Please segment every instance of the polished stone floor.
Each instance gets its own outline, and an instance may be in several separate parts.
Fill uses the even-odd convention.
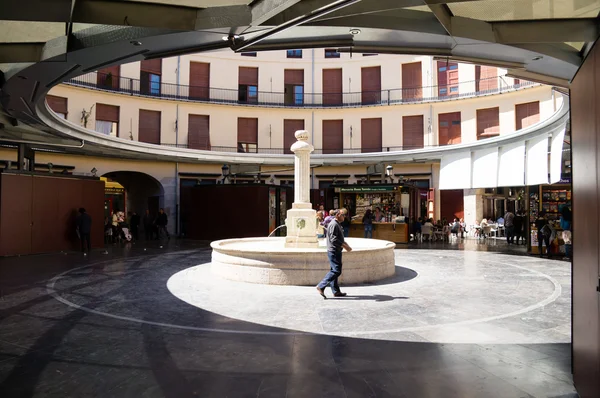
[[[106,255],[99,251],[84,259],[78,252],[0,259],[0,397],[467,397],[576,397],[570,373],[570,263],[520,255],[512,248],[461,247],[457,244],[407,246],[396,249],[397,273],[392,279],[362,286],[344,286],[348,298],[323,300],[312,287],[257,286],[218,280],[207,271],[211,252],[206,244],[172,241],[164,246],[139,244],[126,247],[110,247]]]

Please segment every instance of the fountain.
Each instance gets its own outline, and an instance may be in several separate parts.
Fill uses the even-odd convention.
[[[284,285],[316,285],[330,269],[324,240],[318,241],[316,234],[316,212],[309,201],[310,185],[310,154],[315,149],[308,143],[309,133],[303,129],[294,133],[297,140],[290,148],[295,155],[295,181],[294,200],[292,208],[288,210],[286,219],[287,237],[228,239],[211,242],[212,251],[211,272],[225,279],[252,283]],[[339,281],[346,284],[372,282],[395,275],[394,243],[382,240],[355,238],[346,238],[353,251],[343,253],[343,271]]]

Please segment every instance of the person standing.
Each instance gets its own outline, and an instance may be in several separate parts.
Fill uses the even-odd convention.
[[[143,218],[143,223],[145,236],[145,240],[150,241],[153,237],[154,221],[154,217],[151,215],[149,210],[147,209]]]
[[[541,258],[543,254],[542,247],[542,243],[545,243],[548,258],[552,257],[551,256],[550,241],[550,237],[552,233],[552,230],[549,225],[544,211],[540,211],[539,215],[535,222],[535,225],[537,229],[538,249]]]
[[[373,224],[373,217],[371,209],[367,209],[363,217],[362,222],[364,226],[364,238],[368,238],[368,239],[372,238]]]
[[[514,235],[516,238],[516,244],[519,245],[519,241],[522,237],[523,239],[524,244],[526,244],[526,240],[523,233],[524,224],[525,218],[522,212],[523,211],[518,211],[515,216],[513,220],[514,231]]]
[[[137,241],[139,238],[139,230],[140,218],[138,214],[135,211],[130,214],[129,220],[131,232],[132,235],[134,240]]]
[[[338,283],[338,279],[342,272],[342,250],[345,249],[349,252],[353,250],[345,241],[341,224],[344,219],[346,214],[339,210],[334,210],[335,219],[328,225],[326,237],[328,258],[330,263],[330,270],[316,288],[319,293],[323,298],[327,299],[324,290],[327,286],[331,287],[334,297],[343,297],[348,294],[341,292]]]
[[[77,219],[77,228],[79,232],[81,243],[81,249],[85,257],[91,250],[91,239],[90,241],[92,219],[90,215],[86,212],[85,208],[80,208],[79,211],[80,214]],[[87,247],[87,252],[85,251]]]
[[[343,208],[339,210],[344,214],[344,218],[341,224],[343,229],[344,237],[349,237],[350,226],[351,224],[350,218],[348,215],[348,210],[344,208]]]
[[[507,211],[507,212],[504,216],[504,221],[505,231],[508,245],[509,244],[513,244],[514,242],[514,232],[515,234],[514,221],[515,216],[511,211]]]
[[[170,236],[168,231],[167,229],[168,219],[166,213],[165,213],[163,208],[160,208],[158,218],[157,216],[156,222],[157,228],[158,226],[158,231],[159,239],[162,237],[162,233],[166,234],[166,235],[169,241],[170,240]]]

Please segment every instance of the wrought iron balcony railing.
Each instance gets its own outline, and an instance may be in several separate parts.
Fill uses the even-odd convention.
[[[327,93],[294,93],[257,91],[192,86],[142,80],[93,72],[67,80],[66,84],[128,95],[208,103],[269,107],[314,108],[333,108],[394,105],[401,104],[443,101],[501,93],[538,84],[528,81],[520,81],[501,76],[459,83],[453,85],[390,89],[365,92]]]
[[[218,152],[241,153],[276,154],[274,155],[285,154],[293,154],[289,148],[266,148],[258,147],[253,151],[246,151],[239,147],[204,145],[175,144],[161,143],[162,147],[163,146],[202,150],[208,150]],[[439,147],[436,145],[427,145],[425,146],[392,146],[373,148],[343,148],[315,149],[313,154],[351,154],[368,153],[389,152]]]

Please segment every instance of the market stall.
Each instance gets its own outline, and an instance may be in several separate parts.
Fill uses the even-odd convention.
[[[528,249],[531,254],[539,254],[538,247],[538,232],[535,223],[541,211],[545,211],[547,220],[554,230],[556,238],[553,242],[557,245],[555,254],[560,253],[565,253],[564,241],[562,239],[562,234],[563,230],[560,226],[560,211],[563,206],[571,208],[571,185],[567,183],[560,184],[533,186],[528,188],[529,208],[528,216],[529,234],[529,242]]]
[[[364,237],[364,227],[362,220],[368,208],[375,212],[376,207],[380,209],[381,219],[373,222],[373,233],[372,238],[387,240],[397,243],[408,243],[410,236],[410,221],[413,217],[411,211],[413,202],[418,199],[419,192],[417,188],[407,185],[349,185],[334,188],[340,196],[339,201],[343,207],[347,208],[351,217],[350,237]]]

